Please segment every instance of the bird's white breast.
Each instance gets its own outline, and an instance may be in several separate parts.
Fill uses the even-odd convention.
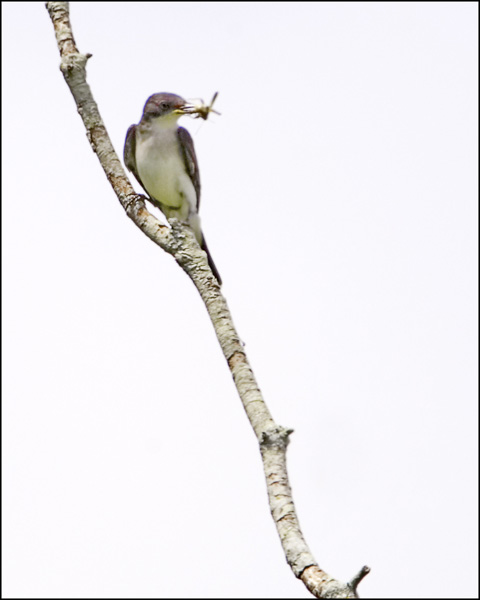
[[[191,180],[185,169],[184,161],[179,144],[176,127],[172,128],[166,128],[154,124],[150,129],[143,131],[136,130],[136,164],[138,173],[143,185],[150,196],[164,205],[173,208],[183,209],[182,212],[186,211],[185,218],[191,210],[196,210],[196,193]]]

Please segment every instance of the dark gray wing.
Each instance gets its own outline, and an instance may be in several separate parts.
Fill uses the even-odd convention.
[[[201,188],[200,183],[200,179],[198,165],[192,137],[185,128],[179,127],[177,133],[179,139],[181,150],[184,160],[186,170],[190,177],[196,191],[197,201],[197,212],[198,212],[200,200],[200,192]],[[201,248],[206,252],[209,265],[220,286],[222,285],[222,280],[206,244],[205,238],[202,231]]]
[[[197,213],[199,209],[201,185],[200,184],[200,180],[198,164],[195,152],[193,140],[189,132],[184,127],[179,127],[177,131],[181,149],[185,164],[186,170],[191,179],[196,192],[197,200]]]
[[[127,169],[133,173],[139,184],[143,187],[143,185],[138,174],[136,164],[136,125],[131,125],[128,130],[126,136],[124,148],[124,162]]]

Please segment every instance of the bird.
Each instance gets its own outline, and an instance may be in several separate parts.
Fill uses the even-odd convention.
[[[158,206],[167,218],[177,218],[191,227],[200,246],[206,252],[209,265],[220,286],[222,281],[208,248],[201,227],[200,219],[198,214],[201,189],[199,170],[193,140],[188,130],[178,125],[178,120],[182,115],[199,113],[200,109],[189,103],[179,95],[164,92],[152,94],[146,101],[140,122],[129,127],[126,136],[124,148],[124,162],[127,168],[134,176],[156,206]]]

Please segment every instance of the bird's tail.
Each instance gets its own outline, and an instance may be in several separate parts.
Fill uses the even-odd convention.
[[[210,253],[204,236],[202,232],[202,237],[201,248],[205,251],[207,255],[208,263],[212,271],[220,286],[222,285],[222,280],[214,262]]]

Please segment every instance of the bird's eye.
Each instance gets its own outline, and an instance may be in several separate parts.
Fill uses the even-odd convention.
[[[169,107],[168,103],[166,102],[162,102],[161,105],[162,110],[167,110]]]

